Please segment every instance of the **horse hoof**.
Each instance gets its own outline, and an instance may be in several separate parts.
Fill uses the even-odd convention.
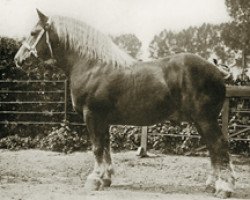
[[[89,180],[88,178],[85,184],[84,189],[87,191],[97,191],[102,189],[102,182],[100,178],[90,178]]]
[[[220,178],[220,179],[217,180],[215,184],[216,189],[215,196],[219,198],[229,198],[232,194],[234,191],[235,186],[234,183],[235,183],[234,179],[230,179],[226,181]]]
[[[211,185],[207,185],[205,189],[205,192],[210,193],[215,193],[216,191],[215,186]]]
[[[231,197],[232,193],[233,192],[225,191],[219,191],[215,193],[215,197],[223,199]]]
[[[103,187],[110,187],[111,185],[111,179],[103,179]]]

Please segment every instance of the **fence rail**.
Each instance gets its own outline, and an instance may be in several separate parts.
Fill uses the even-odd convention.
[[[47,80],[0,80],[0,84],[2,89],[0,89],[0,106],[15,106],[19,108],[23,105],[27,106],[31,105],[31,110],[7,110],[1,108],[0,113],[0,125],[12,125],[10,124],[18,125],[27,125],[31,124],[38,125],[55,125],[60,124],[64,121],[68,119],[68,115],[76,115],[76,113],[72,111],[68,111],[68,103],[69,105],[68,96],[68,84],[67,80],[59,80],[55,81]],[[37,116],[37,115],[46,117],[49,116],[61,116],[61,120],[57,121],[48,121],[40,119],[36,121],[34,120],[14,120],[12,121],[7,117],[11,115],[14,116]],[[49,100],[43,99],[36,100],[31,98],[27,100],[23,97],[15,97],[11,100],[7,100],[3,98],[4,95],[7,96],[13,95],[42,95],[42,97],[48,95],[52,95],[61,98],[60,100],[56,100],[50,99]],[[59,105],[64,108],[56,111],[55,109],[38,111],[33,107],[37,105],[38,106],[47,106]],[[32,84],[39,84],[48,88],[46,89],[39,86],[37,90],[31,89],[26,89],[31,88]],[[84,125],[83,123],[72,121],[74,122],[68,122],[72,125]],[[28,88],[23,87],[24,85]]]
[[[57,90],[53,91],[39,91],[41,90],[37,91],[20,91],[16,90],[14,91],[4,90],[0,90],[0,94],[2,93],[6,94],[7,93],[14,93],[18,94],[19,92],[19,94],[32,93],[38,94],[53,93],[51,94],[56,93],[64,93],[64,90],[59,90],[55,91]]]
[[[66,102],[62,101],[55,102],[53,101],[33,101],[35,102],[31,101],[15,101],[11,102],[13,101],[7,102],[1,101],[0,103],[3,104],[63,104]]]
[[[64,82],[68,80],[0,80],[0,83],[9,83],[7,84],[12,83],[28,83],[26,84],[33,83],[66,83]]]

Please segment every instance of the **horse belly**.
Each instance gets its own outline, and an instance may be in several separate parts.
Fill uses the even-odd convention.
[[[126,101],[124,100],[117,106],[115,114],[116,116],[113,118],[117,119],[117,123],[120,124],[137,125],[139,126],[150,125],[166,120],[169,116],[175,112],[174,106],[173,102],[170,102],[170,100],[166,100],[165,98],[161,99],[161,98],[149,95],[145,98],[138,96],[138,98],[130,97],[126,97]]]

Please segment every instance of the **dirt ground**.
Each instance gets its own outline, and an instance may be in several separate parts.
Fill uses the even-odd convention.
[[[93,157],[91,152],[79,152],[67,155],[59,153],[35,150],[15,151],[0,150],[0,200],[93,200],[155,200],[165,199],[176,200],[211,200],[215,199],[211,193],[204,192],[206,177],[209,171],[209,158],[203,157],[170,156],[162,155],[154,156],[147,158],[138,158],[135,152],[116,153],[112,154],[115,172],[111,188],[106,189],[102,191],[86,193],[83,188],[87,175],[91,172],[93,165]],[[250,158],[243,158],[233,157],[237,179],[237,188],[236,192],[231,199],[250,199]]]

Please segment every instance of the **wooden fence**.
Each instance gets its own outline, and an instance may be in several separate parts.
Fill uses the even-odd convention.
[[[250,99],[250,87],[248,86],[227,86],[226,93],[226,98],[223,106],[222,113],[222,131],[228,140],[237,140],[246,141],[250,142],[250,138],[241,138],[239,139],[234,137],[244,133],[249,132],[250,130],[250,126],[248,125],[235,125],[235,132],[231,134],[229,134],[229,129],[228,131],[229,126],[229,122],[230,104],[230,98],[236,98],[234,97],[241,98],[246,98]],[[142,127],[141,144],[138,150],[138,155],[142,156],[146,156],[147,154],[147,144],[148,132],[147,127]],[[235,110],[234,112],[241,113],[250,114],[250,110],[240,109],[239,110]],[[191,136],[187,135],[176,134],[175,137],[189,137]],[[202,146],[196,149],[197,152],[206,148],[206,146]],[[236,127],[238,128],[242,128],[241,130],[237,130]],[[191,152],[189,152],[185,154],[189,154]],[[193,136],[196,137],[198,136]]]
[[[51,80],[10,80],[12,81],[4,80],[0,80],[0,124],[5,125],[12,125],[10,124],[19,125],[56,125],[60,124],[64,121],[67,121],[70,115],[76,115],[76,113],[69,109],[68,106],[71,105],[68,100],[69,99],[68,90],[68,84],[67,80],[49,81]],[[76,120],[76,122],[72,121],[69,121],[71,125],[84,125],[83,123]],[[7,106],[17,108],[14,110],[5,109],[9,107]],[[19,116],[17,120],[16,117],[12,121],[10,116]],[[40,110],[37,108],[42,105],[44,109]],[[49,120],[48,117],[49,115],[54,121]],[[29,120],[24,118],[29,115]],[[29,89],[31,88],[35,88],[35,90]],[[50,107],[50,110],[46,108],[46,107]],[[36,83],[36,87],[31,87],[35,85]],[[53,96],[55,98],[50,98]],[[58,109],[56,110],[56,106]]]

